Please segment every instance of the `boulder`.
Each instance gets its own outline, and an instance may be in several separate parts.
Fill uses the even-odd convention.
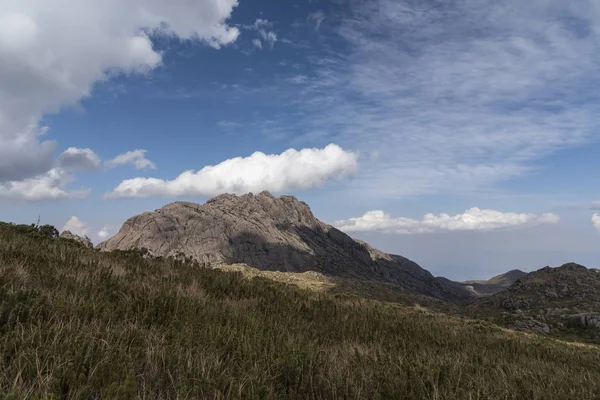
[[[592,313],[583,313],[567,316],[567,322],[569,326],[573,327],[591,329],[600,329],[600,313],[590,312]]]
[[[74,234],[68,230],[64,230],[60,235],[61,238],[73,240],[87,247],[92,248],[94,247],[92,242],[90,238],[86,236],[81,236]]]

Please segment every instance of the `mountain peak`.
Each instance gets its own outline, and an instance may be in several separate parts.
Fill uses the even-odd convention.
[[[171,203],[154,212],[146,213],[130,218],[115,236],[99,245],[102,250],[146,248],[154,256],[181,256],[190,257],[202,263],[244,263],[257,269],[290,272],[314,271],[345,278],[378,281],[392,283],[421,294],[439,298],[464,299],[473,295],[458,284],[436,278],[413,262],[400,256],[386,254],[352,238],[337,229],[318,220],[307,204],[293,196],[276,197],[266,191],[256,195],[250,193],[242,195],[223,194],[209,200],[203,205],[185,202]]]
[[[568,263],[556,268],[545,267],[525,275],[505,290],[491,297],[488,302],[500,305],[504,308],[510,310],[522,309],[520,310],[554,307],[562,308],[575,303],[582,307],[600,311],[600,275],[594,271],[576,263]]]
[[[572,271],[586,271],[589,269],[588,268],[580,264],[572,262],[571,262],[564,264],[559,267],[561,269]]]

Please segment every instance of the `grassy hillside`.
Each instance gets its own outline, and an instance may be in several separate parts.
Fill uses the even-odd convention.
[[[353,296],[316,293],[262,278],[245,279],[238,273],[207,269],[196,264],[147,258],[135,253],[100,253],[72,242],[33,232],[19,232],[4,224],[0,228],[0,399],[46,398],[50,399],[267,398],[321,398],[502,399],[595,399],[600,391],[600,351],[598,347],[573,345],[546,338],[506,331],[488,323],[434,314],[421,309],[361,299]]]

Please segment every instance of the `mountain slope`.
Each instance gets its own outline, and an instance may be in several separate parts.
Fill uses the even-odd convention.
[[[509,311],[538,309],[551,307],[578,310],[600,310],[600,271],[590,269],[575,263],[568,263],[556,268],[546,267],[528,274],[521,278],[505,290],[494,295],[487,299],[483,299],[481,303],[498,305]]]
[[[492,310],[501,310],[504,320],[512,320],[511,326],[525,330],[540,331],[547,333],[554,331],[573,333],[572,329],[583,329],[587,338],[596,341],[600,340],[600,270],[594,270],[575,263],[568,263],[556,268],[546,267],[523,276],[508,288],[489,297],[477,300],[471,307],[480,312],[476,316],[490,315]],[[582,332],[575,332],[580,338]]]
[[[269,192],[263,192],[258,195],[247,194],[242,196],[227,194],[218,196],[201,205],[187,202],[177,202],[169,204],[153,212],[144,213],[127,220],[115,236],[100,244],[99,248],[104,251],[138,249],[145,248],[154,256],[191,258],[202,263],[244,263],[256,269],[292,272],[317,271],[328,275],[348,278],[393,283],[407,290],[437,298],[451,300],[464,300],[472,298],[473,294],[458,284],[447,280],[436,278],[411,260],[400,256],[383,253],[360,241],[355,240],[337,229],[316,219],[307,204],[291,196],[274,197]]]
[[[519,334],[482,321],[452,317],[412,307],[307,291],[261,278],[245,279],[238,273],[203,268],[195,263],[143,257],[137,252],[98,252],[64,238],[19,234],[15,228],[0,225],[0,399],[364,399],[375,398],[398,399],[597,399],[600,392],[600,352],[597,347],[570,344],[536,335]]]
[[[479,296],[488,296],[499,292],[507,288],[520,278],[526,275],[526,273],[520,270],[516,269],[493,277],[487,280],[476,280],[460,282],[467,289],[471,290]]]

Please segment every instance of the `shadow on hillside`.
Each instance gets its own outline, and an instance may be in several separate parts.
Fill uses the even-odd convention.
[[[247,232],[229,239],[231,253],[227,262],[239,262],[261,270],[266,270],[288,272],[299,272],[314,271],[337,277],[380,280],[389,282],[393,281],[393,276],[384,274],[378,271],[368,252],[364,246],[354,241],[348,236],[336,229],[325,232],[319,229],[315,230],[306,227],[282,226],[278,228],[291,237],[297,236],[300,240],[293,244],[279,243],[264,236],[253,232]]]
[[[337,229],[332,229],[327,232],[318,229],[314,230],[307,227],[281,226],[280,229],[300,239],[294,244],[280,243],[253,232],[246,232],[229,240],[231,254],[226,254],[228,263],[244,263],[251,267],[261,270],[299,273],[309,271],[319,272],[330,277],[356,281],[352,284],[354,291],[363,292],[359,286],[363,286],[373,293],[383,293],[384,297],[392,299],[397,297],[394,292],[410,293],[429,296],[440,299],[463,302],[472,298],[472,294],[461,286],[443,278],[436,278],[413,262],[400,256],[395,256],[390,259],[373,261],[366,246],[356,241]],[[343,283],[347,289],[349,282]]]

